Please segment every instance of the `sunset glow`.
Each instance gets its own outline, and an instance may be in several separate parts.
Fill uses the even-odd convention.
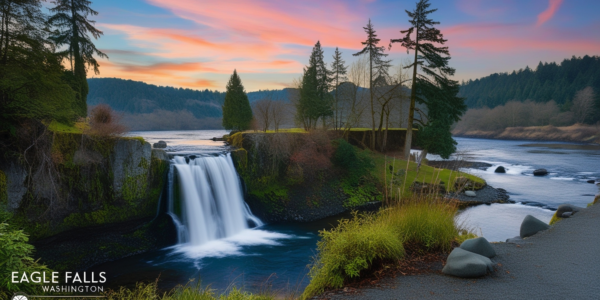
[[[152,84],[191,88],[224,90],[227,80],[233,69],[237,69],[248,91],[287,87],[299,76],[317,39],[325,48],[325,58],[330,61],[335,47],[339,47],[348,64],[357,59],[351,55],[361,49],[365,35],[362,27],[371,19],[383,45],[387,47],[390,39],[400,37],[399,31],[409,28],[408,18],[404,10],[414,10],[414,1],[366,1],[362,0],[300,1],[231,0],[224,1],[162,0],[140,0],[124,1],[93,1],[93,7],[101,13],[94,19],[104,34],[95,44],[109,55],[109,60],[101,60],[100,77],[113,77],[144,81]],[[600,47],[600,23],[592,12],[600,10],[600,2],[551,0],[529,1],[491,1],[469,0],[441,1],[431,0],[432,7],[440,9],[431,16],[442,23],[438,26],[447,40],[458,80],[474,79],[496,72],[509,72],[527,65],[533,68],[541,61],[561,61],[572,56],[598,55]],[[405,49],[396,44],[389,52],[396,65],[407,56]]]

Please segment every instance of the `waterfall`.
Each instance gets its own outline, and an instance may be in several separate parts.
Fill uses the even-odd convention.
[[[187,158],[183,156],[174,156],[168,178],[170,190],[168,213],[172,216],[178,232],[178,240],[180,244],[200,245],[210,241],[234,235],[253,226],[260,226],[264,224],[253,215],[243,198],[242,186],[233,164],[230,154],[216,156],[202,156],[194,158]]]

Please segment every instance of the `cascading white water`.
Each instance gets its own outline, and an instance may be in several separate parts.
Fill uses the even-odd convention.
[[[248,220],[258,226],[264,225],[261,221],[253,215],[244,201],[241,183],[235,170],[230,154],[225,155],[190,158],[188,163],[185,157],[176,155],[172,161],[169,180],[171,194],[169,198],[169,213],[172,217],[178,230],[179,244],[186,243],[193,245],[200,245],[210,241],[234,235],[248,228]],[[176,212],[175,193],[179,192],[180,209]],[[178,186],[174,186],[176,181]]]

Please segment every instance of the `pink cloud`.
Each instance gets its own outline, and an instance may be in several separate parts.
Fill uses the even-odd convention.
[[[563,0],[549,0],[549,5],[547,9],[538,15],[536,25],[539,26],[543,24],[552,18],[558,9],[561,4]]]

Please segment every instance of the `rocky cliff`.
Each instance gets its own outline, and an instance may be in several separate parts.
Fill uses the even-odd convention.
[[[19,159],[6,159],[0,162],[0,172],[6,194],[6,200],[2,203],[7,211],[13,214],[9,223],[24,229],[30,236],[43,262],[56,269],[82,269],[101,262],[126,256],[169,243],[168,239],[158,238],[161,230],[169,231],[170,222],[163,217],[157,218],[157,210],[169,163],[166,153],[162,150],[152,149],[150,144],[139,138],[96,139],[86,135],[67,133],[51,133],[41,137],[46,140],[46,147],[35,147]]]

